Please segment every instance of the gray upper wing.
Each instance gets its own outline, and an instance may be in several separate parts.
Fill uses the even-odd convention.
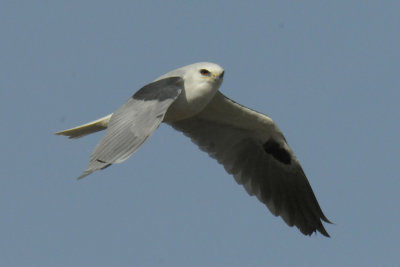
[[[306,177],[298,161],[280,131],[270,118],[240,105],[227,98],[218,92],[212,102],[197,116],[181,121],[170,123],[174,128],[181,131],[188,136],[204,151],[223,165],[226,171],[234,176],[237,182],[243,185],[250,195],[256,195],[259,200],[266,204],[272,213],[276,216],[280,215],[289,226],[295,225],[303,234],[310,235],[317,230],[325,236],[329,236],[320,220],[328,222],[321,209]]]
[[[90,158],[90,162],[87,168],[78,179],[82,178],[97,170],[103,169],[115,163],[121,163],[134,153],[161,123],[170,105],[174,102],[181,92],[183,88],[183,79],[179,77],[170,77],[156,81],[145,86],[137,92],[122,106],[111,116],[104,138],[98,144],[94,150]]]

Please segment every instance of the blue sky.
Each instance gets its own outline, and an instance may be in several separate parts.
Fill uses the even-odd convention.
[[[2,1],[0,11],[0,86],[1,90],[0,175],[0,266],[393,266],[399,262],[400,232],[399,162],[400,38],[400,1],[390,1],[90,1]],[[69,140],[52,133],[107,115],[120,106],[139,88],[167,71],[198,61],[212,61],[225,67],[225,76],[221,91],[235,101],[271,116],[282,130],[301,163],[325,213],[335,224],[326,226],[330,239],[317,235],[306,237],[269,213],[266,207],[245,192],[223,168],[194,145],[180,133],[163,124],[137,153],[126,162],[96,173],[80,181],[75,179],[85,168],[90,154],[103,132],[77,140]]]

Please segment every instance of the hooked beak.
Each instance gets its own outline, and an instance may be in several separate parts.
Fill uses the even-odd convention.
[[[217,75],[217,74],[212,75],[214,76],[214,79],[222,80],[224,75],[224,71],[221,72],[221,73]]]

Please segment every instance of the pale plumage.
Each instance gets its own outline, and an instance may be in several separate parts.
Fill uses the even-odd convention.
[[[99,142],[91,156],[89,165],[79,178],[83,177],[97,170],[103,169],[115,163],[121,163],[134,153],[161,123],[165,122],[186,135],[204,151],[223,165],[226,171],[234,176],[235,180],[244,186],[248,193],[255,196],[268,207],[273,214],[281,217],[290,226],[295,226],[304,234],[309,235],[317,231],[329,237],[321,221],[329,222],[322,212],[309,183],[295,155],[288,145],[282,133],[273,121],[267,116],[240,105],[221,94],[218,90],[222,82],[224,70],[217,64],[203,62],[189,65],[167,73],[139,90],[120,108],[114,113],[87,124],[57,133],[74,139],[106,128],[105,137]]]

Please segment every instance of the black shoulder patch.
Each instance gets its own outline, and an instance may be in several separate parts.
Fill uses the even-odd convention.
[[[267,141],[267,142],[263,144],[263,149],[264,147],[265,152],[273,156],[274,158],[282,163],[286,164],[290,164],[291,162],[291,157],[288,151],[281,147],[280,144],[273,139],[272,138]]]
[[[134,99],[141,100],[156,100],[163,101],[167,99],[174,98],[180,93],[180,89],[182,89],[183,85],[183,79],[179,77],[170,77],[168,78],[162,79],[148,84],[143,87],[132,96]]]

